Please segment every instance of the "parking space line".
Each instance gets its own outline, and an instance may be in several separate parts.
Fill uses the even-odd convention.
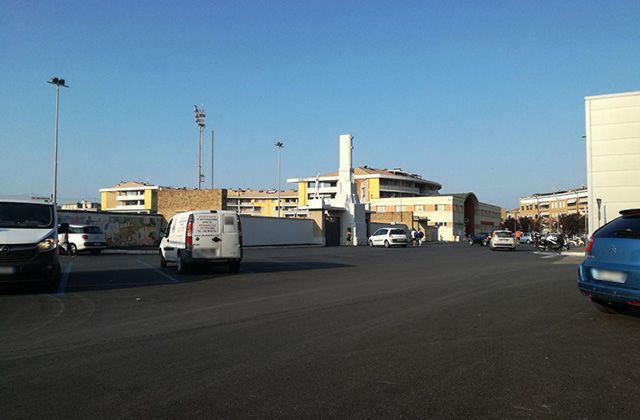
[[[72,263],[73,262],[69,262],[65,268],[62,278],[59,284],[57,292],[57,296],[63,296],[65,290],[67,286],[69,276],[71,271]]]
[[[137,262],[146,267],[151,269],[162,276],[174,283],[180,283],[180,281],[172,276],[153,266],[145,262],[140,260],[136,260]]]

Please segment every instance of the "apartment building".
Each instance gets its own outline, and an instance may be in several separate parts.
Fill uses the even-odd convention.
[[[442,187],[439,183],[423,179],[420,175],[410,173],[398,168],[392,170],[371,168],[367,166],[353,168],[356,190],[360,203],[367,203],[374,199],[383,198],[406,197],[415,197],[436,195]],[[307,205],[310,199],[317,198],[334,199],[337,193],[339,172],[335,172],[314,177],[286,179],[290,183],[296,183],[298,187],[298,202],[301,207]]]
[[[128,181],[126,182],[121,182],[114,186],[100,189],[102,211],[119,212],[126,212],[148,214],[153,214],[157,213],[157,193],[160,186],[152,185],[142,182]]]
[[[538,194],[520,198],[520,205],[517,215],[519,217],[524,217],[548,219],[557,219],[557,216],[571,214],[588,214],[588,192],[586,186],[574,189]]]
[[[616,218],[623,209],[640,208],[640,92],[623,93],[585,97],[587,179],[589,192],[588,205],[592,210],[589,215],[588,225],[590,234],[604,224]]]
[[[101,210],[101,204],[96,202],[92,202],[88,200],[83,200],[78,202],[66,203],[60,204],[59,208],[62,210],[89,211],[97,212]]]
[[[500,207],[480,202],[474,193],[456,193],[417,197],[378,198],[370,201],[371,222],[392,222],[423,230],[434,226],[437,230],[437,238],[432,239],[447,241],[454,241],[479,232],[492,231],[500,226],[502,208]]]
[[[278,190],[263,190],[241,189],[233,190],[229,189],[226,195],[226,209],[235,210],[240,214],[258,216],[278,217]],[[302,217],[306,215],[308,211],[298,209],[299,196],[296,190],[291,189],[289,190],[281,190],[279,195],[280,199],[280,217]]]

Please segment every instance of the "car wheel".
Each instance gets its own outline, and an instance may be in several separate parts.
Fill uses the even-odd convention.
[[[385,239],[384,246],[385,248],[389,248],[390,247],[390,243],[386,240]]]
[[[591,300],[595,307],[600,311],[604,313],[611,314],[615,314],[623,312],[627,309],[627,305],[622,303],[614,302],[603,301],[598,299],[591,299]]]
[[[490,245],[491,246],[489,246],[491,251],[495,251],[496,249],[496,248]]]
[[[473,246],[474,244],[473,240],[471,238],[468,242],[470,246]]]
[[[162,251],[160,251],[160,266],[164,268],[167,267],[167,262],[162,253]]]
[[[368,241],[370,247],[374,247],[373,241],[371,240]]]
[[[238,261],[230,261],[228,264],[229,272],[235,274],[237,274],[240,270],[240,262]]]
[[[78,251],[76,245],[72,243],[71,242],[68,246],[68,249],[69,255],[76,255]]]
[[[94,255],[99,255],[101,252],[101,250],[91,250],[91,254]]]
[[[186,274],[188,271],[188,265],[183,260],[180,252],[178,252],[177,257],[177,269],[178,273],[182,274]]]

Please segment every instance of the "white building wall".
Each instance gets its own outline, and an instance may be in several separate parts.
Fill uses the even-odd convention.
[[[271,217],[251,216],[241,215],[240,218],[242,224],[243,234],[243,246],[287,245],[291,245],[314,244],[314,224],[313,220],[307,219],[295,219]]]
[[[585,97],[587,176],[589,195],[589,234],[607,222],[617,217],[620,210],[631,208],[640,208],[640,91],[620,94]],[[598,210],[597,199],[601,200],[600,212]]]

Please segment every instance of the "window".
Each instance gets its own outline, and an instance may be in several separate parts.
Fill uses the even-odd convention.
[[[446,205],[444,204],[437,204],[436,209],[438,211],[445,211],[446,209]]]
[[[380,212],[386,212],[386,207],[384,206],[377,206],[377,211]]]
[[[635,239],[640,238],[640,216],[622,216],[612,221],[596,231],[594,235],[595,238],[630,238]]]
[[[416,205],[415,207],[415,211],[424,211],[424,205]]]
[[[403,211],[403,207],[405,206],[397,205],[395,207],[395,211],[397,212],[401,212]]]

